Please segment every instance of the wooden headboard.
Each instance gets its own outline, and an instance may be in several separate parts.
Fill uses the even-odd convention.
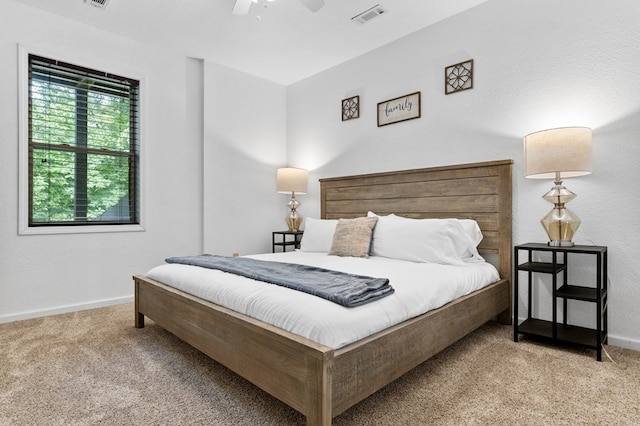
[[[494,253],[498,255],[497,266],[502,278],[511,279],[512,227],[512,160],[486,162],[466,164],[320,179],[321,191],[321,218],[328,219],[363,217],[370,211],[383,215],[392,213],[410,218],[469,218],[477,221],[484,237],[479,247],[480,253]]]

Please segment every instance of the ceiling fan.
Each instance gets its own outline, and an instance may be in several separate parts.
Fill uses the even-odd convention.
[[[244,15],[248,13],[250,7],[252,2],[256,4],[258,0],[236,0],[232,13],[236,15]],[[316,12],[324,6],[324,0],[298,0],[312,12]],[[272,1],[274,0],[267,0]]]

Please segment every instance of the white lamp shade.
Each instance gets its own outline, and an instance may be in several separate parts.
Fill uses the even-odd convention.
[[[526,178],[545,179],[555,178],[557,173],[560,173],[560,179],[585,175],[592,173],[592,130],[585,127],[567,127],[547,130],[532,133],[524,137],[524,173]]]
[[[277,170],[277,192],[282,193],[287,193],[306,194],[308,186],[308,170],[297,168],[281,168]]]

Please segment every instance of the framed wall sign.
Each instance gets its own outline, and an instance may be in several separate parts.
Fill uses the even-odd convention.
[[[421,115],[421,92],[416,92],[407,95],[381,102],[377,104],[377,123],[378,127],[412,119],[419,118]]]
[[[342,121],[359,118],[359,96],[354,96],[349,98],[342,100]]]

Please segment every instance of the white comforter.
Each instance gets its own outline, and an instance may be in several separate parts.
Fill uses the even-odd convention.
[[[154,268],[147,273],[148,277],[201,298],[255,318],[336,349],[445,304],[457,298],[472,292],[498,280],[498,271],[488,262],[475,262],[463,265],[448,265],[410,262],[380,257],[358,258],[330,256],[325,253],[291,252],[248,256],[257,259],[306,264],[351,273],[389,279],[391,286],[396,290],[393,294],[382,299],[359,307],[347,308],[332,302],[294,290],[210,269],[179,264],[165,264]]]

